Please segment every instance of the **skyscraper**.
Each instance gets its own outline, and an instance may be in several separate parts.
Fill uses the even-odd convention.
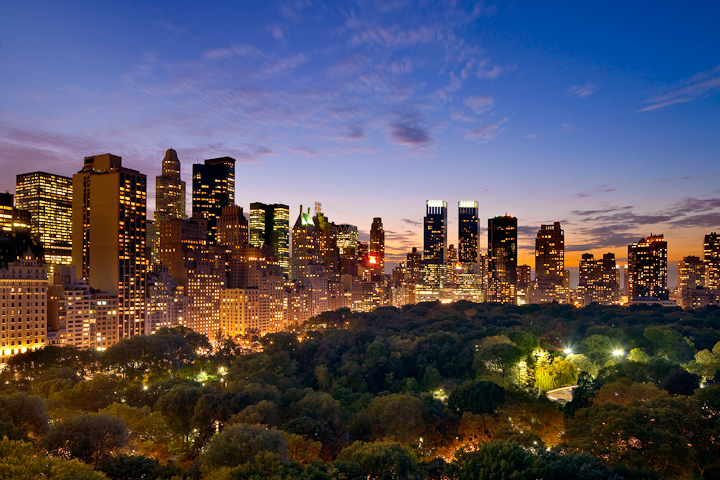
[[[579,268],[578,303],[582,306],[588,305],[594,302],[603,305],[611,305],[617,303],[619,296],[619,280],[614,253],[607,253],[603,255],[602,259],[595,260],[593,254],[587,253],[582,255]]]
[[[289,206],[282,204],[266,204],[255,202],[250,204],[250,220],[249,243],[254,246],[260,248],[266,245],[271,247],[277,262],[280,266],[285,274],[289,275],[290,270],[289,247]]]
[[[443,200],[426,200],[426,215],[424,218],[424,261],[441,264],[445,262],[445,256],[447,249],[447,202]]]
[[[686,256],[678,263],[678,296],[680,299],[682,308],[692,308],[692,304],[687,304],[686,299],[689,298],[688,292],[705,286],[705,266],[703,260],[696,256]]]
[[[385,273],[385,235],[381,217],[374,217],[370,231],[370,235],[369,254],[371,258],[371,263],[374,259],[379,274],[382,275]]]
[[[52,264],[70,264],[72,260],[72,178],[43,172],[34,172],[16,175],[16,186],[15,207],[30,212],[31,232],[39,238],[44,247],[45,261]]]
[[[186,218],[186,183],[181,180],[181,166],[178,158],[177,153],[174,149],[168,149],[162,162],[162,174],[156,177],[156,191],[155,228],[159,231],[158,223],[167,221],[174,218]]]
[[[193,173],[192,212],[194,216],[199,214],[208,220],[208,231],[209,241],[214,244],[217,236],[217,218],[222,214],[222,207],[234,204],[235,182],[235,159],[227,157],[208,159],[202,164],[193,164]]]
[[[122,167],[121,157],[109,154],[85,157],[83,169],[73,176],[72,257],[78,273],[92,287],[118,296],[119,338],[144,333],[146,276],[147,264],[145,243],[146,239],[146,176],[134,170]]]
[[[489,277],[488,288],[488,301],[504,303],[516,303],[517,275],[517,218],[506,215],[492,218],[488,220],[488,273]]]
[[[479,226],[478,209],[479,205],[477,201],[472,201],[462,200],[458,202],[459,215],[458,234],[458,260],[462,263],[476,263],[478,258]]]
[[[354,256],[357,254],[358,234],[358,229],[356,226],[347,224],[341,224],[337,226],[337,233],[338,237],[337,244],[341,256]]]
[[[568,292],[565,285],[564,250],[564,233],[558,221],[552,225],[542,225],[537,232],[535,254],[535,282],[529,296],[529,303],[548,303],[556,301],[565,304],[568,300]]]
[[[720,289],[720,235],[714,232],[704,236],[704,254],[705,276],[705,286],[710,289]]]
[[[667,244],[662,235],[652,235],[628,246],[628,261],[629,293],[630,299],[641,298],[655,298],[662,300],[668,300],[667,277]]]

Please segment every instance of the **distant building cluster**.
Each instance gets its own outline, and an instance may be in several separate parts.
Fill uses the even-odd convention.
[[[162,174],[156,178],[154,222],[147,219],[147,180],[144,174],[122,166],[122,158],[109,154],[85,157],[81,170],[71,178],[38,171],[17,176],[16,195],[0,194],[0,295],[2,320],[0,363],[17,354],[52,343],[102,350],[124,338],[182,324],[213,339],[276,332],[330,310],[369,311],[381,306],[399,306],[425,301],[450,302],[460,300],[514,304],[562,303],[583,306],[591,304],[658,303],[693,308],[720,303],[720,234],[705,235],[704,258],[689,256],[680,261],[676,299],[667,287],[667,243],[661,234],[649,236],[629,245],[627,269],[619,268],[611,252],[596,258],[588,252],[580,259],[578,288],[572,290],[564,259],[564,232],[559,222],[540,226],[535,242],[534,279],[530,265],[517,265],[518,226],[516,217],[505,215],[488,219],[487,254],[480,252],[479,202],[461,199],[458,203],[458,246],[448,245],[448,203],[443,200],[426,200],[422,252],[414,247],[391,275],[386,275],[385,232],[381,217],[372,218],[368,243],[360,241],[358,226],[331,222],[318,202],[313,209],[300,207],[296,217],[285,204],[250,203],[248,214],[235,203],[235,160],[227,156],[192,165],[192,215],[186,213],[186,189],[177,152],[170,148],[162,161]]]

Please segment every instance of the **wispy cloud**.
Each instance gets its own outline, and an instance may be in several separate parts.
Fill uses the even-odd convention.
[[[617,190],[606,185],[601,185],[597,187],[588,191],[575,194],[575,198],[585,198],[602,194],[614,192]]]
[[[591,82],[588,82],[583,85],[575,85],[571,86],[568,90],[568,94],[580,98],[584,98],[589,96],[597,91],[597,87]]]
[[[483,114],[487,112],[492,109],[494,102],[493,98],[486,96],[471,96],[466,99],[464,103],[470,108],[477,114]]]
[[[684,103],[711,96],[720,92],[720,64],[709,71],[699,73],[689,78],[683,80],[668,88],[666,92],[655,96],[645,101],[649,105],[639,110],[641,112],[653,110],[680,103]]]
[[[499,122],[494,124],[487,124],[469,131],[465,134],[465,138],[468,140],[474,141],[478,143],[486,143],[496,138],[499,134],[503,132],[501,125],[509,120],[506,118]]]

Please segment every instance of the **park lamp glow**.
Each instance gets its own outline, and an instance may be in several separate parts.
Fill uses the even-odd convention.
[[[568,348],[566,348],[562,351],[567,355],[568,355],[568,356],[573,354],[573,353],[572,349]]]
[[[618,349],[617,349],[612,352],[613,356],[619,357],[624,355],[624,350]]]

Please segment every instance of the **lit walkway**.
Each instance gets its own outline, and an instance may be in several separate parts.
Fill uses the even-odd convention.
[[[578,386],[576,384],[571,386],[563,387],[551,390],[546,392],[547,397],[551,400],[557,402],[562,403],[566,403],[572,401],[572,390]]]

